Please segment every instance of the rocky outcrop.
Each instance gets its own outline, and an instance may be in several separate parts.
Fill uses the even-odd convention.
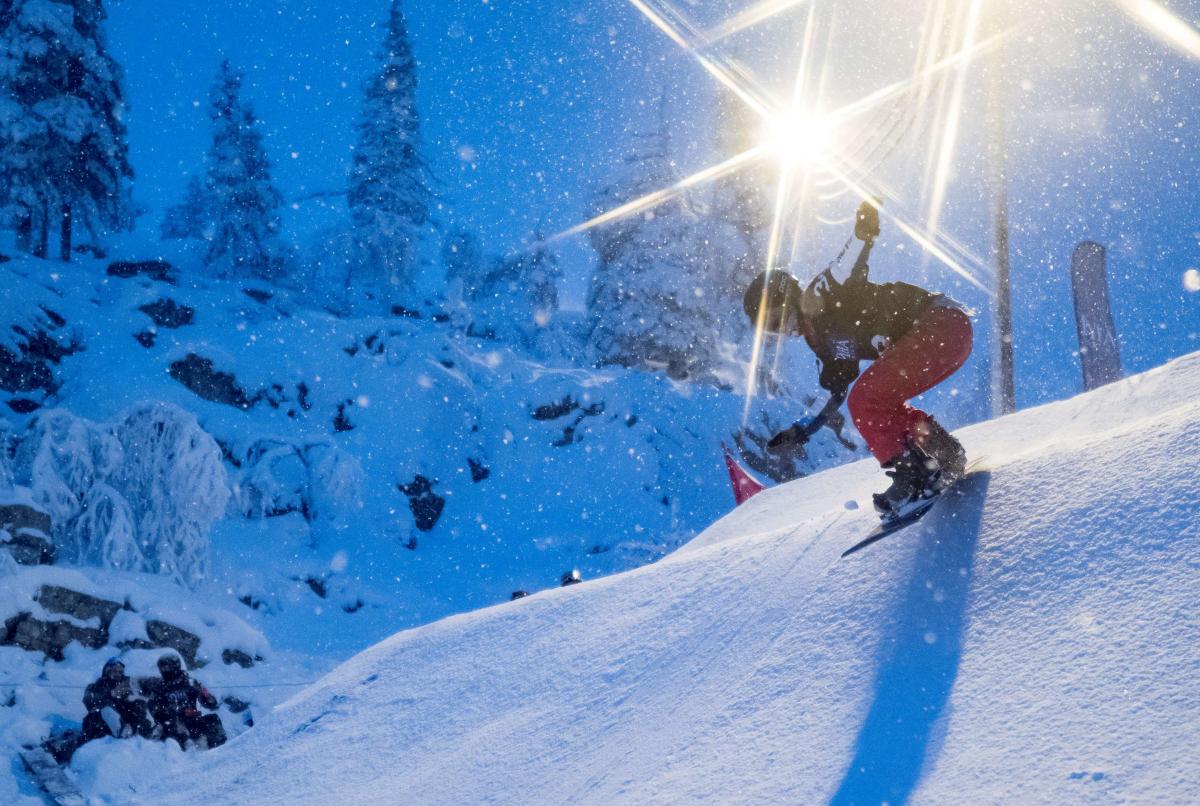
[[[173,362],[169,368],[169,375],[203,399],[232,406],[244,410],[250,409],[256,401],[249,396],[238,384],[234,374],[216,370],[212,360],[190,352],[185,358]]]
[[[175,271],[173,265],[164,260],[148,260],[146,261],[115,261],[109,264],[106,271],[109,276],[124,278],[132,278],[140,276],[144,276],[150,279],[175,284]]]
[[[16,646],[31,652],[38,652],[53,660],[62,661],[67,646],[75,640],[85,647],[96,649],[110,645],[110,630],[118,613],[122,611],[135,612],[130,605],[100,598],[58,585],[40,585],[34,600],[46,614],[65,618],[47,618],[36,615],[32,610],[19,612],[6,620],[0,633],[0,645]],[[145,638],[132,638],[114,642],[115,649],[172,649],[179,653],[189,669],[201,668],[209,662],[201,654],[201,638],[190,631],[160,619],[148,619],[145,623]],[[220,653],[223,663],[248,668],[264,658],[237,648],[226,648]]]
[[[49,515],[28,504],[8,504],[0,506],[0,548],[7,549],[18,563],[26,565],[49,564],[53,563],[56,555],[56,550],[50,538],[51,530],[51,521]]]
[[[422,475],[417,474],[411,483],[398,485],[399,490],[408,497],[411,512],[414,518],[416,528],[421,531],[431,531],[441,515],[445,505],[445,499],[434,492],[432,486],[434,482]]]
[[[195,310],[190,306],[177,303],[172,299],[168,297],[140,306],[138,310],[148,315],[157,327],[173,329],[192,324],[194,320]]]

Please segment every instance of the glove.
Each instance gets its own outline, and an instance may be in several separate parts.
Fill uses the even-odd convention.
[[[815,431],[820,428],[813,417],[806,417],[793,423],[790,427],[776,434],[767,444],[767,451],[776,453],[805,444]]]
[[[879,212],[870,201],[864,201],[859,207],[856,214],[855,231],[855,237],[863,241],[872,240],[880,234]]]

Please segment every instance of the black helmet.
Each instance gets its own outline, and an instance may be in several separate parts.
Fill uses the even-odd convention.
[[[763,303],[767,304],[763,320],[765,329],[772,332],[779,332],[783,326],[785,314],[790,311],[799,319],[801,315],[801,303],[803,291],[797,279],[785,271],[776,269],[763,272],[751,282],[744,295],[743,302],[744,311],[753,324],[757,325]]]
[[[157,664],[160,673],[166,676],[171,676],[176,675],[182,672],[182,665],[178,656],[173,654],[165,654],[158,659]]]

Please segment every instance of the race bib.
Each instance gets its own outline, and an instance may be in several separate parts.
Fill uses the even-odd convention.
[[[853,342],[849,340],[833,340],[832,345],[835,359],[854,359],[856,355],[855,352]]]

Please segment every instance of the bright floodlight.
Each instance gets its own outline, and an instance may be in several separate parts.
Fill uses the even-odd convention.
[[[791,109],[778,114],[767,121],[764,137],[767,148],[786,164],[799,165],[811,165],[824,161],[832,142],[832,133],[828,120],[803,110]]]

